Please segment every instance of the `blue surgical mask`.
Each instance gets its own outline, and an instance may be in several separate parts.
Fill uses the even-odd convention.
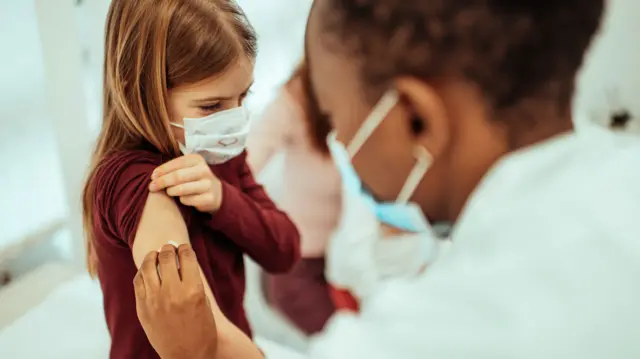
[[[361,126],[351,142],[346,146],[337,141],[335,132],[328,137],[328,144],[333,158],[341,174],[344,186],[352,193],[358,193],[365,200],[380,222],[407,232],[420,233],[433,231],[419,206],[409,200],[418,185],[429,168],[431,163],[431,156],[424,147],[418,146],[414,152],[416,164],[409,175],[395,202],[377,202],[369,192],[365,190],[359,177],[352,164],[352,159],[364,143],[396,104],[398,100],[398,95],[396,91],[392,90],[384,95]]]

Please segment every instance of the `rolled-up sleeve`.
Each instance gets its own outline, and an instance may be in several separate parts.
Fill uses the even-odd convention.
[[[239,188],[223,182],[223,201],[220,209],[208,220],[211,228],[224,234],[239,246],[254,260],[267,271],[273,273],[288,272],[300,257],[300,235],[295,225],[284,212],[279,209],[268,196],[262,186],[256,182],[247,163],[243,160],[243,167],[241,171]]]
[[[103,162],[95,174],[96,212],[104,217],[99,222],[115,237],[120,239],[130,247],[132,247],[137,229],[149,192],[148,188],[152,171],[162,163],[163,159],[161,155],[144,151],[124,151],[113,155]]]

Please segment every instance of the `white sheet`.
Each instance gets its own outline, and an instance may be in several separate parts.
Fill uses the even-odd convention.
[[[63,284],[54,291],[40,304],[20,318],[0,331],[0,358],[18,359],[108,359],[110,340],[105,323],[102,302],[102,295],[98,284],[85,275],[80,275]],[[265,353],[268,359],[302,359],[304,358],[292,350],[272,341],[262,338],[256,338],[256,342]]]
[[[264,352],[266,359],[303,359],[307,358],[307,357],[289,348],[283,346],[275,342],[262,338],[255,338],[255,342],[261,349]]]
[[[102,296],[98,284],[90,280],[87,276],[82,275],[62,285],[48,296],[46,300],[0,332],[0,358],[19,359],[108,359],[110,341],[105,323],[102,305]]]

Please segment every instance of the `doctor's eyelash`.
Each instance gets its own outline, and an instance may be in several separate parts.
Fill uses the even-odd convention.
[[[251,89],[248,90],[244,93],[242,94],[240,98],[241,98],[241,101],[245,99],[251,95],[253,94],[253,90]]]
[[[632,114],[626,109],[620,109],[612,112],[609,117],[610,122],[609,127],[613,129],[624,129],[627,125],[633,118]]]
[[[609,120],[608,126],[612,129],[625,129],[627,125],[633,118],[633,116],[628,109],[620,105],[620,100],[619,95],[618,88],[612,87],[607,93],[609,112],[608,120]]]

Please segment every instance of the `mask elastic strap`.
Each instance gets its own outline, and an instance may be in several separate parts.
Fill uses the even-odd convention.
[[[411,171],[396,200],[397,203],[407,203],[415,191],[424,176],[431,166],[433,159],[430,153],[422,146],[415,146],[414,153],[417,162]]]
[[[365,120],[360,127],[347,147],[347,151],[352,159],[373,132],[386,117],[399,100],[399,96],[396,90],[392,89],[387,92],[380,100],[373,109],[369,116]]]
[[[170,125],[171,126],[178,127],[176,128],[184,129],[184,126],[176,123],[171,122]]]

